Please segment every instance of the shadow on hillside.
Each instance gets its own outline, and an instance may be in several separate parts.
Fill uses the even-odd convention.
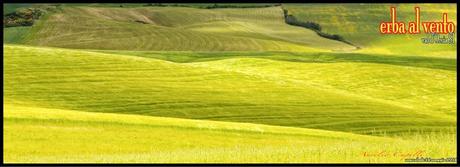
[[[423,56],[406,56],[382,55],[374,54],[376,55],[352,53],[319,53],[273,52],[173,52],[169,51],[167,52],[121,51],[99,51],[98,52],[128,55],[159,59],[179,63],[184,63],[199,62],[220,60],[234,58],[260,58],[281,61],[313,63],[330,63],[347,62],[370,63],[386,64],[391,65],[405,66],[426,68],[447,70],[452,71],[456,71],[456,59],[450,58],[425,57]]]

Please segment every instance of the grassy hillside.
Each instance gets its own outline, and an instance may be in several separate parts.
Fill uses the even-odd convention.
[[[351,50],[355,47],[341,42],[322,38],[312,31],[307,29],[288,25],[284,23],[281,7],[245,9],[202,9],[178,7],[167,8],[161,7],[120,8],[88,7],[62,7],[60,12],[50,13],[48,17],[42,19],[32,27],[31,33],[24,42],[31,45],[50,46],[71,48],[126,50],[150,50],[201,51],[260,51],[269,50],[314,51],[319,49],[332,50]]]
[[[455,71],[395,66],[391,65],[367,63],[334,63],[316,64],[267,60],[263,59],[237,58],[220,61],[184,64],[180,64],[148,58],[50,48],[42,48],[7,45],[5,49],[4,98],[19,104],[31,104],[47,107],[99,112],[111,112],[171,117],[254,123],[345,131],[351,131],[355,133],[381,135],[385,133],[394,135],[417,131],[440,131],[453,128],[455,124],[455,91]],[[434,82],[430,80],[434,75],[445,81]]]
[[[300,20],[307,21],[312,21],[320,24],[323,30],[328,33],[339,34],[353,43],[363,48],[360,52],[370,53],[393,54],[424,56],[434,56],[456,58],[456,45],[449,44],[445,45],[431,45],[423,44],[420,39],[427,36],[425,34],[413,35],[381,35],[378,28],[381,22],[385,21],[390,21],[390,6],[396,7],[397,13],[397,21],[414,21],[415,17],[414,5],[420,7],[421,13],[421,21],[442,21],[442,12],[448,13],[448,20],[453,22],[457,25],[456,11],[457,11],[456,5],[448,4],[381,4],[377,5],[373,4],[284,4],[284,8],[288,9],[290,13]]]
[[[35,45],[75,48],[121,50],[162,50],[185,51],[263,51],[267,50],[300,51],[312,51],[312,48],[339,51],[353,51],[355,47],[340,42],[319,37],[316,33],[307,29],[284,24],[281,7],[242,9],[202,9],[186,7],[146,7],[141,4],[127,5],[123,8],[113,4],[74,4],[72,5],[60,5],[61,12],[51,12],[49,18],[42,18],[40,23],[34,26],[32,32],[23,43]],[[416,56],[455,57],[455,45],[432,45],[422,44],[421,39],[426,34],[414,35],[382,35],[377,31],[380,22],[389,20],[389,5],[355,4],[284,4],[283,8],[288,9],[290,14],[303,21],[311,21],[319,23],[325,32],[343,36],[346,40],[363,48],[355,52]],[[448,20],[456,22],[456,6],[448,4],[392,4],[397,7],[398,21],[412,21],[414,16],[413,6],[419,6],[421,10],[422,21],[430,21],[441,20],[442,12],[451,13]],[[14,38],[7,35],[6,39]]]
[[[394,162],[403,163],[405,158],[427,157],[434,158],[456,157],[457,93],[457,58],[456,45],[423,45],[420,40],[425,35],[381,35],[378,30],[379,22],[389,20],[389,4],[307,4],[285,4],[281,6],[262,8],[225,8],[203,9],[206,4],[193,4],[189,7],[147,7],[142,4],[95,4],[57,4],[30,27],[16,27],[4,28],[3,100],[4,106],[4,162],[138,162],[153,163],[208,162],[213,163],[232,162],[249,163],[253,162],[356,163]],[[320,23],[323,32],[340,35],[360,49],[346,43],[320,37],[313,30],[286,24],[283,15],[283,7],[300,20]],[[446,4],[420,4],[422,20],[440,20],[443,12],[449,12],[449,20],[456,20],[456,5]],[[411,20],[414,15],[413,4],[397,5],[398,20]],[[22,5],[6,6],[6,10],[13,10]],[[389,156],[374,155],[383,152]]]
[[[381,138],[344,133],[309,129],[271,126],[252,124],[188,120],[182,119],[128,115],[93,113],[77,111],[20,106],[5,104],[4,109],[4,156],[4,162],[43,162],[47,163],[64,162],[157,162],[161,163],[176,162],[205,162],[209,163],[222,162],[291,162],[399,162],[415,150],[423,150],[422,155],[433,157],[449,157],[455,154],[455,139],[453,135],[444,135],[433,138],[421,138],[416,140]],[[391,152],[397,152],[397,156],[386,158],[371,156],[363,156],[364,152],[378,152],[383,148]]]
[[[30,30],[31,27],[12,27],[10,28],[4,28],[3,31],[4,34],[3,39],[4,43],[21,43]]]

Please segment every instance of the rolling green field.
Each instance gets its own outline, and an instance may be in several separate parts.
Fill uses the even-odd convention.
[[[4,149],[4,162],[131,162],[164,163],[211,162],[236,163],[268,162],[315,163],[404,163],[404,159],[420,157],[443,158],[456,157],[457,91],[456,45],[434,45],[426,48],[416,37],[390,36],[382,38],[378,32],[379,19],[388,20],[389,6],[371,4],[363,8],[376,15],[364,15],[365,10],[344,12],[357,6],[342,5],[303,5],[287,4],[282,6],[301,19],[319,22],[326,32],[342,34],[351,43],[359,45],[360,49],[346,43],[321,37],[311,30],[285,24],[281,7],[203,9],[187,7],[155,7],[135,6],[127,7],[87,5],[61,6],[43,16],[31,27],[16,27],[4,28]],[[436,19],[446,10],[455,21],[456,5],[424,5],[421,13]],[[411,18],[412,4],[397,6]],[[351,24],[343,26],[329,19],[335,19]],[[384,151],[388,156],[374,155]],[[345,11],[331,13],[332,9]],[[334,18],[339,16],[353,19]]]
[[[24,42],[25,44],[45,46],[85,49],[134,50],[196,51],[263,51],[272,50],[305,51],[324,49],[347,50],[354,49],[354,47],[344,43],[319,37],[315,32],[308,29],[288,25],[284,23],[282,11],[279,7],[249,9],[217,9],[211,10],[180,7],[168,8],[158,7],[118,8],[88,7],[66,7],[40,21],[32,28],[31,32]]]

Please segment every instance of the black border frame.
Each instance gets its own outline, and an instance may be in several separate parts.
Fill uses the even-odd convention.
[[[1,166],[460,166],[458,159],[458,102],[458,75],[457,77],[457,129],[457,162],[453,164],[425,163],[5,163],[2,155],[2,162]],[[361,0],[349,0],[345,2],[338,0],[314,0],[306,1],[284,0],[272,1],[274,0],[254,0],[245,2],[241,0],[197,0],[193,1],[181,0],[170,0],[172,1],[164,0],[69,0],[46,0],[2,0],[2,12],[4,9],[3,5],[6,3],[52,3],[150,3],[154,2],[169,3],[369,3],[373,4],[404,3],[454,3],[458,8],[458,1],[456,0],[399,0],[367,0],[369,1]],[[458,39],[456,34],[457,58],[457,65],[458,63]],[[2,149],[4,149],[3,144],[4,140],[2,134]],[[3,67],[2,69],[2,79],[3,77]],[[458,73],[458,67],[455,71]],[[2,35],[2,42],[3,40],[3,32]],[[457,19],[459,14],[457,13]],[[1,114],[3,118],[3,112]],[[2,125],[2,131],[4,130]],[[457,26],[458,28],[458,21]],[[2,63],[3,65],[3,58]],[[3,95],[3,88],[2,93]]]

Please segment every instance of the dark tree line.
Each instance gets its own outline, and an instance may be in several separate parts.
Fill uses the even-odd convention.
[[[345,40],[342,36],[335,34],[331,34],[320,31],[322,30],[321,26],[317,23],[314,22],[297,20],[294,16],[288,13],[288,10],[284,9],[283,10],[285,21],[285,23],[290,24],[288,25],[298,26],[310,29],[316,32],[319,36],[330,39],[340,41],[353,45],[349,42]]]

